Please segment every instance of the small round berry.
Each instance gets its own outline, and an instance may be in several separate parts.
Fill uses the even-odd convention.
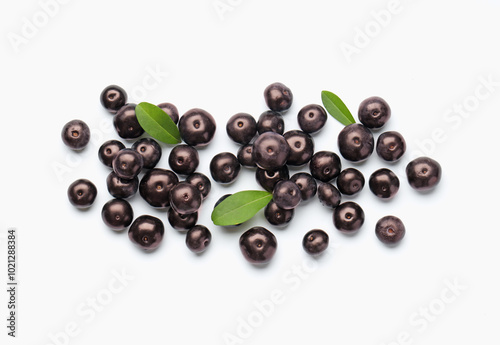
[[[286,225],[293,219],[294,213],[294,209],[284,209],[278,206],[274,201],[270,201],[266,206],[264,212],[265,217],[270,224],[276,226],[282,226]]]
[[[398,161],[402,157],[406,150],[406,144],[405,140],[401,134],[395,131],[390,131],[382,133],[378,138],[376,145],[376,151],[379,156],[386,161],[393,162]]]
[[[210,170],[212,178],[218,183],[227,184],[235,181],[239,174],[241,166],[238,160],[234,154],[227,152],[223,152],[218,154],[213,157],[210,163]]]
[[[181,144],[174,147],[171,151],[168,159],[169,165],[172,170],[178,174],[183,175],[188,175],[193,173],[197,168],[199,164],[199,155],[197,149],[191,146],[183,144]]]
[[[290,180],[282,180],[277,182],[273,190],[273,200],[277,206],[283,209],[293,209],[297,207],[301,200],[301,193],[299,187],[295,183]]]
[[[337,178],[337,186],[340,192],[345,195],[355,195],[361,191],[364,187],[365,181],[363,174],[358,170],[353,168],[347,168],[341,172]]]
[[[166,113],[167,113],[174,123],[177,124],[179,120],[179,113],[177,108],[174,104],[168,103],[163,103],[156,105],[161,109]]]
[[[361,123],[367,127],[375,129],[384,126],[391,116],[391,110],[389,106],[386,101],[379,97],[371,97],[366,99],[360,104],[358,112],[358,117]]]
[[[211,233],[208,228],[202,225],[196,225],[188,231],[186,235],[186,245],[192,252],[196,253],[200,253],[206,250],[210,243],[212,238]]]
[[[134,143],[132,146],[132,149],[138,152],[143,158],[143,167],[147,169],[151,169],[155,167],[158,163],[161,158],[162,154],[162,150],[160,145],[154,139],[148,138],[142,138]]]
[[[157,208],[167,208],[170,204],[170,191],[179,181],[177,176],[172,171],[158,168],[155,168],[148,171],[141,180],[139,188],[139,192],[142,198],[150,205]]]
[[[298,186],[301,193],[301,202],[307,201],[314,197],[317,192],[317,183],[315,179],[309,173],[300,172],[293,175],[290,179],[293,182]]]
[[[289,156],[290,149],[286,140],[282,135],[272,132],[265,132],[256,139],[253,145],[253,149],[252,153],[254,160],[258,167],[269,170],[275,170],[285,165]]]
[[[395,196],[399,189],[400,183],[398,178],[390,169],[383,168],[376,171],[370,176],[369,183],[370,190],[378,197],[384,199],[391,199]]]
[[[375,232],[378,239],[382,242],[386,244],[395,244],[402,240],[405,235],[405,227],[402,221],[398,217],[392,216],[385,216],[378,221],[375,228]]]
[[[341,154],[346,160],[357,162],[361,162],[367,159],[372,154],[374,146],[374,141],[373,136],[369,129],[363,125],[359,124],[351,124],[342,129],[338,136],[338,147]]]
[[[297,117],[299,126],[304,132],[310,134],[315,133],[322,129],[326,123],[327,119],[327,114],[325,110],[322,106],[315,104],[311,104],[303,107],[299,112]]]
[[[263,227],[257,226],[251,228],[242,234],[239,240],[239,243],[241,251],[246,260],[253,264],[265,264],[269,262],[275,254],[277,247],[276,237],[268,230]]]
[[[331,208],[335,208],[340,205],[341,199],[341,195],[338,189],[330,183],[325,182],[321,182],[318,187],[318,197],[321,204],[326,207]]]
[[[309,162],[314,152],[314,143],[310,135],[302,131],[296,130],[285,132],[284,137],[287,142],[290,149],[290,153],[287,162],[288,165],[297,166],[301,166]]]
[[[352,233],[360,229],[364,222],[365,217],[364,212],[360,206],[357,203],[348,201],[350,202],[344,202],[334,209],[333,220],[335,226],[339,231],[347,233]]]
[[[339,156],[333,152],[329,151],[319,151],[314,154],[311,159],[309,165],[310,171],[312,176],[317,179],[323,182],[328,182],[338,176],[341,170],[341,162]]]
[[[155,217],[148,215],[142,215],[134,220],[129,229],[128,234],[130,240],[137,246],[142,249],[146,251],[151,251],[157,248],[161,243],[163,239],[164,235],[164,226],[161,220]]]
[[[181,137],[186,144],[196,147],[200,147],[208,145],[212,140],[215,134],[216,128],[216,123],[214,118],[207,111],[196,108],[188,111],[180,118],[178,126]]]
[[[238,150],[237,154],[237,158],[241,165],[245,167],[252,168],[256,167],[256,165],[252,155],[253,148],[253,144],[248,144],[241,146]]]
[[[428,157],[420,157],[413,160],[407,165],[406,169],[406,173],[408,181],[411,187],[418,191],[424,191],[432,189],[440,182],[442,173],[440,164],[436,161]]]
[[[200,192],[202,196],[202,200],[206,198],[210,192],[211,188],[211,183],[208,177],[205,175],[201,173],[196,173],[196,172],[191,174],[187,177],[185,181],[195,186]]]
[[[106,110],[112,114],[114,114],[122,107],[126,104],[127,99],[127,95],[124,89],[116,85],[110,85],[103,90],[100,96],[100,101],[102,105]]]
[[[303,239],[302,244],[303,247],[306,252],[311,255],[319,255],[327,249],[329,242],[329,238],[328,234],[324,231],[320,229],[313,229],[306,233]]]
[[[256,180],[262,188],[263,187],[267,191],[272,192],[277,182],[281,180],[287,180],[289,177],[289,172],[288,167],[285,165],[277,170],[268,170],[257,168],[256,173]]]
[[[141,155],[132,149],[121,149],[116,155],[114,159],[112,164],[113,170],[117,175],[118,177],[129,180],[135,178],[139,174],[143,167],[143,159]]]
[[[287,110],[291,107],[293,100],[293,95],[290,89],[282,83],[278,82],[268,85],[264,91],[264,95],[265,101],[267,105],[271,110],[279,112],[283,112]]]
[[[267,111],[262,113],[259,118],[257,124],[257,130],[259,134],[267,132],[274,132],[280,134],[284,134],[284,120],[281,114],[273,111]]]
[[[139,180],[137,176],[130,180],[123,179],[119,177],[113,170],[107,177],[106,182],[108,191],[113,197],[122,199],[126,199],[131,197],[136,194],[139,184]]]
[[[89,142],[91,134],[88,125],[84,122],[80,120],[73,120],[67,123],[66,123],[62,130],[61,135],[63,141],[65,145],[74,150],[81,150],[85,148]]]
[[[226,131],[229,137],[235,142],[241,144],[248,144],[253,138],[257,132],[257,124],[253,116],[249,114],[245,113],[239,113],[232,116],[228,121],[226,125]]]
[[[122,199],[112,199],[105,204],[102,209],[101,214],[104,223],[110,228],[116,231],[123,230],[129,226],[132,222],[133,218],[133,210],[130,204],[126,201]]]
[[[186,182],[178,182],[170,191],[170,204],[173,209],[177,212],[181,214],[190,214],[198,211],[201,205],[202,201],[202,196],[199,190],[194,186]]]
[[[116,130],[118,134],[121,138],[128,139],[132,139],[137,138],[142,135],[144,131],[137,119],[135,109],[137,104],[127,104],[120,109],[116,114],[113,119],[113,123]]]
[[[171,226],[175,229],[181,231],[185,231],[190,229],[196,225],[198,218],[198,212],[187,214],[181,214],[177,212],[170,207],[167,212],[168,220]]]
[[[116,155],[119,151],[125,148],[125,145],[121,142],[117,140],[109,140],[104,143],[103,143],[99,149],[98,153],[98,157],[101,162],[106,166],[112,168],[112,162]]]
[[[96,198],[97,194],[97,188],[92,182],[87,179],[79,179],[70,184],[67,193],[70,203],[74,206],[78,208],[87,208],[91,206],[94,202]]]

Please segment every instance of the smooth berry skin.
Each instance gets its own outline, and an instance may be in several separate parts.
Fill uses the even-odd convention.
[[[98,153],[98,157],[101,162],[106,166],[110,168],[112,168],[112,164],[113,160],[116,156],[119,151],[125,148],[125,145],[121,142],[117,140],[108,140],[100,146]]]
[[[170,103],[163,103],[156,105],[161,109],[166,113],[167,113],[174,123],[177,124],[179,120],[179,113],[177,108],[174,104]]]
[[[188,175],[194,173],[197,168],[199,164],[199,155],[197,149],[189,145],[180,144],[175,146],[170,152],[168,160],[171,169],[178,174],[183,175]]]
[[[206,198],[209,194],[211,190],[211,183],[209,178],[205,175],[201,173],[196,173],[196,172],[191,174],[187,177],[185,181],[191,184],[197,188],[200,192],[202,196],[202,199],[206,199]]]
[[[311,199],[316,195],[317,191],[317,183],[315,179],[309,173],[300,172],[293,175],[290,179],[293,182],[298,186],[301,194],[301,202],[307,201]]]
[[[212,140],[216,131],[216,122],[212,115],[203,109],[195,108],[186,112],[179,120],[178,126],[181,137],[186,144],[195,147],[202,147],[208,145]]]
[[[118,134],[121,138],[128,139],[133,139],[137,138],[143,134],[144,132],[137,119],[135,109],[137,104],[127,104],[120,109],[116,114],[113,119],[113,123],[116,130]]]
[[[66,123],[61,132],[61,137],[65,145],[70,148],[74,150],[81,150],[86,147],[90,140],[90,130],[87,124],[83,121],[76,119]]]
[[[357,194],[363,189],[365,182],[364,176],[359,170],[352,168],[347,168],[341,172],[337,178],[337,185],[338,189],[343,195],[347,195],[352,196]]]
[[[322,129],[326,123],[327,119],[327,114],[325,110],[322,106],[315,104],[310,104],[303,107],[299,112],[297,118],[299,126],[303,132],[310,134],[316,133]]]
[[[148,252],[152,251],[159,247],[163,239],[164,235],[164,226],[161,220],[155,217],[148,215],[142,215],[134,220],[129,228],[128,235],[130,240],[138,247]]]
[[[226,131],[229,137],[236,143],[244,145],[249,143],[253,139],[257,132],[257,124],[253,116],[249,114],[245,113],[239,113],[232,116],[228,121],[226,125]]]
[[[127,100],[127,94],[124,89],[116,85],[110,85],[101,92],[100,99],[101,104],[106,110],[112,114],[116,114],[118,110],[126,104]]]
[[[135,195],[138,189],[139,185],[139,180],[137,176],[130,180],[126,180],[121,178],[113,171],[107,176],[106,182],[108,191],[113,197],[121,199],[126,199],[131,197]]]
[[[79,179],[70,184],[67,191],[68,198],[71,204],[77,208],[82,209],[89,208],[94,202],[97,196],[97,189],[95,185],[91,181],[87,179]]]
[[[276,237],[268,230],[263,227],[257,226],[248,230],[242,234],[239,240],[240,250],[247,261],[251,263],[260,265],[268,263],[273,257],[277,249],[277,244]]]
[[[177,176],[172,171],[158,168],[155,168],[148,171],[141,180],[139,187],[139,192],[142,198],[151,206],[157,208],[165,208],[170,206],[170,192],[173,187],[178,184],[179,181]]]
[[[126,201],[122,199],[112,199],[105,204],[102,209],[101,214],[103,221],[107,226],[113,230],[118,231],[126,229],[133,221],[133,210],[130,204]]]
[[[228,184],[234,182],[238,176],[241,170],[241,166],[238,160],[234,154],[227,152],[223,152],[214,156],[211,161],[209,166],[211,175],[214,180],[215,181],[222,184]]]
[[[346,233],[353,233],[361,228],[364,222],[365,217],[364,212],[360,206],[357,203],[348,201],[341,204],[334,209],[333,219],[334,225],[339,231]]]
[[[167,218],[170,225],[175,229],[179,231],[186,231],[190,229],[196,225],[198,218],[198,212],[187,214],[180,214],[171,208],[169,208],[167,212]]]
[[[321,204],[326,207],[333,209],[340,205],[341,199],[341,195],[338,189],[330,183],[321,182],[318,187],[318,198]]]
[[[116,173],[118,177],[129,180],[134,179],[139,174],[143,167],[143,159],[141,155],[132,149],[121,149],[117,154],[114,159],[112,164],[113,170]]]
[[[402,240],[405,235],[406,230],[404,225],[402,221],[398,217],[392,216],[385,216],[379,220],[376,224],[375,231],[376,236],[381,242],[385,244],[392,245],[396,244]]]
[[[313,229],[306,233],[303,239],[302,244],[304,250],[309,254],[315,256],[320,254],[324,252],[327,248],[329,244],[329,238],[328,234],[324,231],[320,229]]]
[[[284,120],[281,114],[273,111],[266,111],[260,115],[257,124],[257,130],[260,135],[266,132],[274,132],[280,134],[284,134]]]
[[[341,154],[346,160],[354,162],[360,162],[364,161],[372,154],[374,147],[374,141],[373,136],[369,129],[363,125],[359,124],[351,124],[342,129],[338,136],[338,147]]]
[[[385,100],[379,97],[371,97],[364,100],[360,105],[358,111],[358,117],[361,123],[367,127],[367,128],[376,129],[380,128],[385,125],[391,116],[391,110],[389,106]]]
[[[397,193],[399,189],[400,183],[398,178],[390,169],[383,168],[376,171],[370,176],[369,183],[370,190],[378,197],[384,199],[388,200],[393,198]]]
[[[433,159],[428,157],[420,157],[413,160],[407,165],[406,169],[406,173],[408,182],[412,188],[418,191],[427,191],[435,188],[441,179],[442,173],[441,165]]]
[[[198,211],[201,205],[202,201],[202,196],[198,189],[194,186],[186,182],[178,182],[170,191],[170,204],[173,209],[177,212],[181,214],[190,214]]]
[[[256,173],[256,180],[262,188],[269,192],[272,192],[277,182],[281,180],[285,180],[289,178],[289,170],[286,165],[277,170],[268,170],[257,168]]]
[[[383,133],[378,137],[376,145],[376,151],[379,157],[386,161],[391,162],[395,162],[401,159],[404,154],[406,150],[406,142],[402,135],[398,132],[394,131],[389,131]]]
[[[289,180],[282,180],[277,182],[272,192],[273,200],[276,204],[279,207],[287,210],[296,208],[299,204],[301,200],[301,193],[299,187],[293,182]]]
[[[256,167],[255,161],[254,161],[252,153],[253,149],[253,144],[248,144],[241,146],[238,150],[237,154],[237,158],[241,165],[248,168],[252,168]]]
[[[268,107],[273,111],[280,112],[284,112],[288,110],[291,106],[293,101],[293,95],[290,89],[282,83],[278,82],[268,85],[264,91],[264,95],[265,101]]]
[[[287,142],[290,149],[290,153],[287,160],[286,164],[294,166],[302,166],[309,162],[314,153],[314,143],[310,135],[302,131],[296,130],[285,132],[284,137]]]
[[[309,164],[309,168],[312,176],[318,180],[324,182],[329,182],[340,174],[341,170],[341,162],[339,156],[333,152],[329,151],[317,151],[312,157]]]
[[[294,209],[284,209],[278,206],[275,201],[270,201],[266,206],[264,212],[265,217],[270,224],[274,226],[284,226],[288,224],[293,218],[294,214]]]
[[[162,150],[160,145],[154,139],[148,138],[142,138],[134,143],[132,146],[132,149],[138,152],[143,158],[143,168],[150,169],[154,168],[158,163],[161,158],[162,154]]]
[[[186,244],[189,250],[195,253],[201,253],[207,249],[211,242],[212,237],[211,233],[208,228],[202,225],[196,225],[188,231],[186,235]]]
[[[257,166],[263,169],[270,170],[276,170],[285,165],[289,157],[290,149],[286,140],[282,135],[272,132],[265,132],[256,139],[253,145],[252,155]]]

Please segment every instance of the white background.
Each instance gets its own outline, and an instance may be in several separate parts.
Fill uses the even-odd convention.
[[[1,344],[226,344],[225,337],[234,336],[232,343],[257,344],[442,344],[499,343],[500,286],[497,264],[500,258],[497,196],[500,191],[497,174],[500,78],[498,41],[500,2],[496,0],[456,1],[401,1],[389,18],[386,14],[393,1],[201,1],[67,1],[54,7],[41,6],[48,1],[2,1],[0,7],[1,36],[0,93],[2,101],[0,192],[0,285],[6,281],[6,228],[17,227],[19,235],[19,282],[18,339],[8,337],[2,320]],[[105,187],[106,168],[97,160],[97,149],[104,140],[116,137],[111,116],[100,107],[99,94],[109,84],[119,84],[129,92],[129,101],[173,102],[182,114],[193,106],[205,109],[215,116],[218,127],[213,143],[200,151],[200,171],[208,175],[210,158],[220,151],[238,151],[225,133],[225,121],[236,112],[249,112],[256,117],[266,109],[262,94],[267,85],[277,80],[291,87],[295,102],[285,117],[286,129],[297,129],[296,114],[303,105],[321,102],[320,93],[324,88],[338,94],[355,115],[360,102],[371,95],[383,96],[391,105],[393,116],[385,129],[401,131],[408,143],[407,157],[391,167],[402,181],[399,193],[390,203],[377,200],[366,187],[355,200],[364,208],[367,221],[356,236],[348,237],[334,229],[330,212],[316,199],[298,208],[290,225],[282,230],[269,226],[261,213],[240,228],[227,230],[214,226],[209,219],[214,202],[223,194],[245,189],[258,189],[253,170],[244,170],[232,186],[214,186],[200,213],[199,222],[211,228],[214,242],[204,254],[196,256],[185,247],[183,234],[171,229],[164,213],[151,209],[138,195],[131,200],[136,215],[151,214],[160,217],[167,227],[163,244],[155,253],[145,254],[133,247],[125,233],[113,233],[100,221],[101,206],[110,198]],[[278,252],[266,268],[256,268],[244,261],[237,244],[242,231],[254,225],[267,226],[278,238]],[[435,191],[422,195],[410,189],[403,171],[409,158],[423,153],[441,162],[444,179]],[[81,153],[71,152],[60,140],[61,127],[74,117],[86,121],[93,130],[95,140]],[[387,213],[399,216],[406,224],[407,236],[397,248],[384,247],[373,234],[376,221]],[[71,207],[65,193],[71,181],[83,177],[93,180],[100,192],[94,206],[84,213]],[[332,250],[319,259],[310,259],[301,248],[302,236],[312,228],[324,228],[330,236]],[[342,126],[330,117],[324,129],[314,137],[317,150],[337,150],[336,137]],[[367,163],[355,166],[368,176],[386,164],[374,154]],[[119,271],[131,277],[120,292],[110,293],[108,286]],[[263,316],[254,303],[269,300],[274,293],[282,296]],[[0,294],[0,314],[3,321],[7,314],[7,294]],[[452,111],[456,104],[469,108],[466,118]],[[160,167],[166,168],[170,148],[165,144]],[[358,45],[350,57],[342,52],[341,47]],[[92,313],[90,303],[97,296],[99,312]],[[226,4],[226,12],[218,13],[213,4]],[[488,90],[481,85],[490,78],[495,84]],[[460,285],[457,291],[448,290],[451,283]],[[144,80],[155,83],[145,90]],[[11,39],[23,36],[16,46]],[[151,80],[152,69],[160,72]]]

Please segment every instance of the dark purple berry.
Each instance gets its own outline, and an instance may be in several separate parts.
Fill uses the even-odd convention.
[[[237,143],[244,145],[249,143],[257,133],[257,124],[253,116],[249,114],[245,113],[239,113],[232,116],[228,121],[226,125],[226,131],[228,135],[231,139]]]
[[[315,196],[317,192],[317,183],[315,179],[309,173],[300,172],[293,175],[290,179],[293,182],[298,186],[301,193],[301,201],[303,202],[309,200]]]
[[[365,181],[363,174],[358,170],[353,168],[347,168],[341,172],[337,178],[337,185],[338,189],[342,194],[347,195],[355,195],[361,191],[364,187]]]
[[[210,192],[211,188],[211,183],[208,177],[201,173],[196,173],[196,172],[191,174],[187,177],[185,181],[193,185],[199,190],[204,200],[207,197]]]
[[[317,179],[323,182],[328,182],[338,176],[341,171],[341,163],[340,159],[336,153],[329,151],[319,151],[314,154],[311,159],[309,165],[310,171],[312,176]]]
[[[276,237],[268,230],[263,227],[257,226],[248,230],[242,234],[239,240],[239,243],[241,251],[246,260],[253,264],[264,264],[269,262],[275,254],[277,247]]]
[[[168,220],[171,226],[175,229],[181,231],[185,231],[190,229],[196,225],[198,218],[198,212],[187,214],[181,214],[177,212],[172,208],[169,208],[167,212]]]
[[[108,111],[113,114],[114,114],[121,108],[126,104],[127,99],[127,95],[124,89],[116,85],[110,85],[103,90],[100,96],[100,101],[103,107]]]
[[[386,244],[395,244],[402,240],[405,235],[405,227],[402,221],[398,217],[392,216],[385,216],[378,221],[375,228],[375,232],[378,239],[382,242]]]
[[[282,135],[272,132],[265,132],[256,139],[253,145],[253,149],[252,153],[254,160],[258,167],[269,170],[276,170],[285,165],[289,156],[290,149],[286,140]]]
[[[132,223],[133,217],[133,210],[130,204],[126,201],[122,199],[112,199],[106,203],[103,207],[101,212],[101,216],[105,224],[110,228],[117,231],[122,230],[126,228]]]
[[[318,132],[319,130],[323,128],[327,120],[327,114],[325,110],[322,106],[315,104],[311,104],[303,107],[299,112],[297,118],[299,126],[304,132],[310,134]]]
[[[181,137],[186,144],[196,147],[200,147],[208,145],[213,139],[216,129],[216,123],[214,118],[207,111],[196,108],[188,111],[180,118],[178,126]]]
[[[320,229],[313,229],[306,233],[303,239],[302,245],[304,249],[308,254],[313,255],[319,255],[327,249],[329,242],[329,238],[328,234],[324,231]]]
[[[118,177],[129,180],[135,178],[139,174],[143,167],[143,159],[141,155],[132,149],[121,149],[116,155],[114,159],[112,164],[113,170],[117,175]]]
[[[358,112],[358,117],[361,123],[367,127],[370,128],[376,129],[384,126],[391,116],[391,110],[389,106],[386,101],[379,97],[371,97],[366,99],[360,104]]]
[[[395,131],[383,132],[378,138],[376,145],[376,151],[379,156],[386,161],[393,162],[398,161],[402,157],[406,150],[406,144],[405,140],[401,134]]]
[[[268,170],[257,168],[256,173],[256,179],[260,186],[262,186],[266,191],[272,192],[277,182],[281,180],[285,180],[289,178],[289,171],[286,165],[277,170]]]
[[[213,157],[210,163],[210,169],[211,175],[214,180],[219,183],[226,184],[233,182],[238,177],[241,167],[240,163],[234,154],[227,152],[223,152],[218,154]]]
[[[63,141],[65,145],[74,150],[81,150],[86,147],[90,140],[90,130],[87,124],[80,120],[73,120],[67,123],[66,123],[61,132],[61,136]]]
[[[318,196],[319,200],[323,206],[330,208],[336,208],[340,204],[341,200],[341,195],[338,189],[330,183],[324,182],[320,182],[318,188]]]
[[[365,160],[372,154],[374,146],[374,141],[373,136],[369,129],[363,125],[359,124],[352,124],[343,128],[338,137],[338,147],[341,154],[347,161],[360,162]]]
[[[166,113],[167,113],[174,123],[177,124],[179,120],[179,114],[178,110],[176,106],[170,103],[163,103],[156,105],[161,109]]]
[[[270,224],[276,226],[283,226],[288,224],[292,219],[294,215],[294,209],[284,209],[278,206],[274,201],[270,201],[266,206],[264,212],[265,217]]]
[[[442,172],[440,164],[436,161],[428,157],[420,157],[413,160],[407,165],[406,169],[406,173],[408,181],[411,187],[418,191],[424,191],[432,189],[438,184],[441,179]]]
[[[134,143],[132,146],[132,149],[138,152],[143,158],[143,167],[147,169],[151,169],[155,167],[158,163],[162,155],[162,150],[160,145],[154,139],[148,138],[142,138]]]
[[[122,199],[126,199],[131,197],[136,194],[139,184],[139,180],[137,176],[130,180],[123,179],[119,177],[113,170],[107,177],[106,182],[108,191],[113,197]]]
[[[68,188],[67,193],[70,203],[74,206],[78,208],[87,208],[91,206],[94,202],[96,198],[97,194],[97,188],[92,182],[87,179],[78,179],[71,184]]]
[[[134,220],[129,229],[128,234],[130,240],[137,246],[142,249],[146,251],[151,251],[157,248],[161,243],[164,236],[164,226],[161,220],[155,217],[148,215],[142,215]]]
[[[113,120],[114,126],[118,134],[121,138],[128,139],[132,139],[137,138],[143,134],[144,132],[137,119],[135,109],[137,104],[127,104],[120,109],[115,115]]]
[[[177,212],[181,214],[190,214],[198,211],[201,205],[202,201],[202,196],[198,188],[192,185],[187,182],[178,182],[170,191],[170,204],[173,209]]]
[[[202,225],[196,225],[188,231],[186,235],[186,244],[189,249],[195,253],[200,253],[206,250],[210,243],[212,237],[209,229]]]
[[[281,114],[273,111],[267,111],[262,113],[259,118],[257,124],[257,130],[259,134],[267,132],[274,132],[280,134],[284,134],[284,120]]]
[[[365,217],[362,209],[357,203],[348,201],[350,202],[344,202],[334,209],[333,220],[335,226],[339,231],[347,233],[351,233],[360,229],[364,222]]]
[[[171,151],[168,159],[169,165],[172,170],[178,174],[183,175],[188,175],[193,173],[197,168],[199,164],[199,155],[197,149],[191,146],[183,144],[181,144],[174,147]]]
[[[116,156],[117,153],[121,150],[125,148],[125,145],[121,142],[117,140],[109,140],[104,143],[103,143],[99,149],[98,153],[98,157],[101,162],[106,166],[112,168],[112,164],[113,160]]]
[[[314,143],[310,135],[298,130],[293,130],[285,133],[284,136],[287,142],[290,149],[290,153],[287,162],[288,165],[297,166],[301,166],[309,162],[314,152]]]
[[[255,161],[254,161],[252,153],[253,148],[253,144],[248,144],[241,146],[238,150],[237,154],[237,158],[241,165],[245,167],[251,168],[256,167]]]
[[[299,187],[295,183],[290,180],[282,180],[277,182],[273,190],[273,200],[278,207],[285,209],[293,209],[297,207],[301,200],[301,193]]]
[[[293,100],[293,95],[290,89],[282,83],[278,82],[268,85],[264,91],[264,95],[265,101],[267,105],[271,110],[279,112],[283,112],[287,110],[291,107]]]
[[[399,189],[400,183],[398,178],[390,169],[383,168],[376,171],[370,176],[369,183],[370,190],[374,193],[377,197],[385,199],[390,199],[395,196]]]
[[[170,191],[179,181],[177,176],[172,171],[158,168],[155,168],[148,171],[141,180],[139,188],[139,192],[141,196],[147,203],[156,208],[167,208],[170,204]]]

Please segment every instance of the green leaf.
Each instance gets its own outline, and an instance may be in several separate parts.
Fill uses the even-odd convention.
[[[169,144],[176,144],[181,142],[180,134],[176,124],[172,120],[169,115],[160,108],[155,105],[145,102],[141,102],[135,108],[137,119],[142,128],[152,137],[162,142]]]
[[[322,91],[321,95],[323,104],[328,112],[332,116],[341,123],[345,125],[345,126],[356,123],[352,115],[347,107],[339,97],[333,93],[328,91]]]
[[[252,190],[242,191],[232,194],[215,207],[212,213],[211,218],[214,224],[224,226],[240,224],[250,219],[261,209],[267,205],[272,198],[272,194],[266,191]]]

